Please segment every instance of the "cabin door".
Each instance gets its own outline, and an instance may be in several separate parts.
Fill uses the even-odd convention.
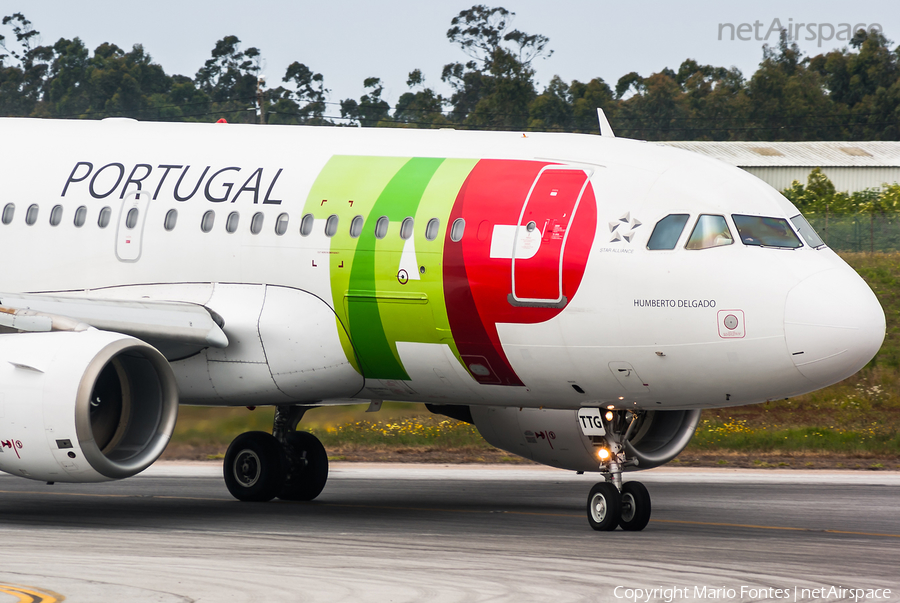
[[[559,165],[550,165],[543,168],[536,178],[523,204],[517,224],[513,247],[512,268],[512,292],[509,296],[510,303],[517,306],[564,307],[568,301],[564,295],[562,285],[564,251],[570,226],[573,222],[582,196],[588,184],[590,175],[585,170]]]

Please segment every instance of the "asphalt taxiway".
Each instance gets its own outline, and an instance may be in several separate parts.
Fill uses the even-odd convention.
[[[658,469],[627,476],[645,482],[653,499],[653,520],[644,532],[593,532],[585,517],[586,496],[596,477],[543,468],[334,464],[324,493],[314,502],[239,503],[229,496],[216,463],[161,463],[133,479],[96,485],[44,484],[3,475],[0,479],[0,602],[35,601],[162,603],[181,601],[460,601],[630,601],[638,589],[650,591],[649,601],[665,601],[668,594],[676,601],[836,600],[817,587],[872,589],[870,601],[900,601],[900,473],[745,470]]]

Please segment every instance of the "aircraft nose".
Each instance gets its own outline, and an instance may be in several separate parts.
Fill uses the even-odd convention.
[[[885,335],[885,318],[883,310],[874,294],[862,278],[848,267],[827,270],[804,279],[788,293],[785,309],[785,336],[788,350],[797,369],[820,388],[837,382],[859,371],[879,350]]]

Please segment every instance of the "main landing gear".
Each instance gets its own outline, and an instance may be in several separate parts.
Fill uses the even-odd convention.
[[[623,443],[628,437],[634,424],[634,416],[629,422],[624,411],[609,411],[605,417],[605,445],[598,450],[601,471],[607,480],[596,484],[590,490],[587,503],[587,515],[590,526],[596,531],[613,531],[618,526],[627,531],[639,531],[644,529],[650,520],[651,510],[651,500],[646,487],[640,482],[631,481],[623,483],[622,474],[624,467],[637,464],[636,459],[627,460]]]
[[[296,427],[308,407],[294,406],[278,406],[276,410],[272,435],[261,431],[243,433],[235,438],[226,452],[223,469],[225,483],[231,495],[242,501],[265,502],[277,497],[283,500],[312,500],[320,494],[326,484],[328,473],[328,463],[326,451],[319,440],[310,433],[296,431]]]

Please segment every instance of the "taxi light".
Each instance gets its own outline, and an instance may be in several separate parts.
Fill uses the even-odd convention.
[[[605,415],[606,421],[612,421],[614,416],[612,411],[607,411],[607,413]]]
[[[601,461],[605,461],[609,459],[610,455],[610,451],[605,448],[600,448],[598,452],[598,456]]]

